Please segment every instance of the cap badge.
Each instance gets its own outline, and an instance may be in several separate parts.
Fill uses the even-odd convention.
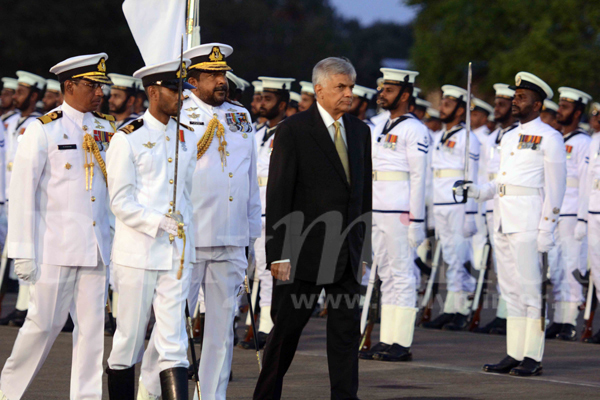
[[[98,71],[104,73],[106,72],[106,68],[105,59],[103,58],[101,58],[99,63],[98,66]]]
[[[521,76],[517,76],[516,79],[516,86],[520,86],[521,82]]]
[[[176,73],[177,78],[186,78],[187,76],[187,67],[185,62],[182,62],[182,65],[180,70]]]
[[[211,53],[209,56],[209,60],[215,62],[219,61],[223,61],[224,57],[220,50],[221,49],[217,46],[213,46]]]

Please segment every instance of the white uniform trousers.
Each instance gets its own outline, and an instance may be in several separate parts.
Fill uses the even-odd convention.
[[[43,264],[38,266],[41,270],[39,281],[30,286],[30,295],[29,310],[24,325],[19,331],[11,355],[6,362],[0,378],[0,389],[9,400],[17,400],[21,398],[42,366],[57,336],[63,328],[70,313],[74,323],[70,399],[102,399],[102,363],[104,347],[104,319],[105,289],[107,276],[105,267],[99,255],[99,265],[95,267],[66,267]]]
[[[580,241],[574,240],[574,232],[577,221],[577,217],[561,217],[554,233],[555,237],[556,245],[551,251],[554,259],[550,264],[550,277],[552,284],[554,302],[571,302],[580,303],[584,301],[582,285],[572,276],[574,271],[579,270],[583,276],[587,269],[586,261],[587,249],[587,237]]]
[[[260,316],[259,331],[267,334],[271,331],[273,324],[270,313],[272,300],[273,278],[271,271],[266,268],[267,264],[266,259],[265,240],[266,236],[265,223],[265,219],[263,216],[262,221],[262,227],[261,236],[256,239],[254,247],[256,263],[255,278],[258,278],[260,283],[259,288],[259,293],[260,297],[259,304],[261,309]],[[257,306],[254,303],[253,307]]]
[[[588,216],[588,233],[589,255],[589,261],[591,268],[591,274],[594,284],[596,295],[600,302],[600,213],[594,213],[590,212]]]
[[[528,357],[540,362],[542,358],[544,347],[544,333],[541,329],[541,288],[542,274],[539,254],[537,250],[537,242],[538,230],[506,234],[494,231],[494,237],[498,266],[498,277],[502,295],[507,304],[507,353],[518,360]]]
[[[463,236],[463,228],[465,217],[463,204],[452,205],[434,206],[434,213],[436,228],[436,233],[442,246],[442,253],[444,261],[448,264],[448,268],[446,272],[447,288],[449,292],[474,292],[476,284],[476,280],[467,270],[464,265],[466,261],[472,259],[471,253],[472,251],[470,241]]]
[[[188,343],[185,322],[185,306],[189,288],[191,268],[184,268],[181,279],[176,279],[179,268],[179,259],[174,259],[172,270],[148,270],[123,266],[118,264],[114,265],[115,280],[119,294],[118,311],[119,319],[113,341],[113,347],[107,363],[111,369],[119,370],[129,368],[142,360],[147,326],[152,307],[155,313],[156,321],[152,334],[153,349],[156,353],[154,364],[157,379],[160,372],[167,369],[178,367],[188,367],[187,351]]]
[[[490,251],[492,255],[492,263],[494,272],[498,277],[498,271],[496,254],[495,247],[495,240],[494,242],[495,235],[493,231],[494,223],[494,218],[493,211],[486,211],[485,218],[486,216],[486,221],[491,248]],[[506,303],[502,296],[499,282],[497,281],[496,287],[498,295],[498,303],[496,317],[506,319],[507,317]]]
[[[231,369],[233,350],[233,323],[237,302],[237,295],[247,267],[247,260],[244,247],[228,246],[196,248],[196,263],[194,263],[192,281],[201,283],[204,290],[206,309],[204,334],[199,372],[202,400],[226,399],[226,392]],[[151,337],[142,363],[141,380],[149,393],[157,396],[161,395],[159,376],[160,371],[156,366],[156,360],[155,341]],[[189,291],[189,296],[197,295],[198,291],[192,287]]]

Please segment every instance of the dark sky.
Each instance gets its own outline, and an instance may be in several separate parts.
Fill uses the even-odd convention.
[[[345,17],[358,19],[363,26],[367,26],[377,21],[392,22],[403,24],[411,21],[416,16],[416,11],[414,7],[405,6],[402,0],[330,0],[330,2],[336,9],[339,13]]]

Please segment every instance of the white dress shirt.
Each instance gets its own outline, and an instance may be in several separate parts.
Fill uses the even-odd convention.
[[[334,124],[336,121],[320,104],[317,100],[317,107],[323,121],[331,137],[332,141],[335,141],[335,126]],[[337,121],[338,122],[340,123],[340,130],[343,141],[347,149],[347,142],[345,128],[343,118],[340,117]]]

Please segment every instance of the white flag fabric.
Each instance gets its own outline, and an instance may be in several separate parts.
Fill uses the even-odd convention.
[[[186,0],[125,0],[122,7],[125,17],[146,65],[156,64],[173,60],[180,57],[181,37],[185,32]],[[186,38],[184,34],[184,50],[187,49]]]

